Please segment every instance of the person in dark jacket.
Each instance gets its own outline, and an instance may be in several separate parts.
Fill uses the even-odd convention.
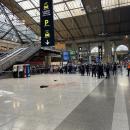
[[[103,65],[99,64],[97,66],[97,73],[99,80],[102,76],[102,66]]]
[[[65,64],[64,68],[66,75],[68,71],[68,69],[67,64],[66,66]]]
[[[104,77],[104,65],[102,63],[101,68],[101,78]]]
[[[108,63],[106,66],[106,78],[110,78],[110,65]]]
[[[81,68],[81,75],[84,76],[85,72],[85,67],[82,63]]]
[[[113,71],[113,75],[116,75],[117,71],[117,64],[115,62],[112,69]]]
[[[96,68],[96,64],[93,64],[92,67],[92,77],[95,76],[96,78],[97,69]]]
[[[87,77],[88,76],[90,76],[90,67],[88,63],[86,66]]]

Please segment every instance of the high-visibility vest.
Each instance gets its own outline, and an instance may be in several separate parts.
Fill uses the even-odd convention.
[[[130,63],[128,63],[128,69],[130,69]]]

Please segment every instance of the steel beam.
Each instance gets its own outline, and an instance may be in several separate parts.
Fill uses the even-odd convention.
[[[124,35],[120,35],[122,36],[117,36],[105,37],[101,37],[89,38],[76,40],[76,43],[79,44],[86,44],[90,43],[103,42],[107,40],[110,41],[118,41],[123,40]],[[75,44],[75,42],[73,41],[67,41],[64,43],[69,44]]]
[[[14,31],[18,39],[19,39],[20,43],[24,43],[23,42],[18,32],[17,33],[17,29],[15,27],[7,14],[5,9],[3,5],[0,3],[0,7],[1,7],[3,13],[7,19]]]
[[[19,33],[25,37],[32,43],[34,43],[28,36],[24,34],[20,31],[18,30]]]
[[[100,1],[100,8],[102,16],[102,20],[103,28],[103,32],[104,34],[107,33],[106,27],[105,24],[105,19],[104,12],[102,7],[101,0]]]
[[[21,20],[25,20],[25,25],[29,27],[38,35],[40,35],[40,28],[36,21],[26,12],[23,12],[25,10],[19,5],[18,4],[18,3],[13,0],[0,0],[0,2],[4,4],[11,12],[15,14],[15,12],[18,12],[18,11],[22,13],[17,13],[19,14],[16,13],[16,16]]]
[[[86,13],[87,18],[92,31],[94,36],[96,35],[95,31],[91,22],[90,17],[86,8],[85,0],[81,0]]]
[[[69,11],[73,20],[77,27],[80,33],[80,35],[81,33],[84,38],[84,35],[79,26],[77,21],[76,20],[73,16],[70,10],[69,9],[68,5],[66,3],[68,1],[63,0],[64,3],[65,1],[65,4]]]
[[[10,28],[5,34],[2,34],[4,35],[0,37],[0,39],[3,39],[8,33],[9,35],[9,32],[14,28]]]

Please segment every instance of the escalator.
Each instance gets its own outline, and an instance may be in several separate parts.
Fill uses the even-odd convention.
[[[4,71],[10,67],[14,64],[18,62],[24,62],[26,60],[40,49],[40,44],[32,44],[34,45],[30,44],[32,45],[25,45],[18,48],[16,48],[12,50],[5,55],[0,57],[0,72]]]

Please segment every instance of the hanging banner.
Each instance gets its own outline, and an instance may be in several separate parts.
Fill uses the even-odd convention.
[[[41,46],[44,47],[50,46],[54,46],[54,27],[53,12],[53,1],[51,0],[40,0],[40,12],[41,28]]]

